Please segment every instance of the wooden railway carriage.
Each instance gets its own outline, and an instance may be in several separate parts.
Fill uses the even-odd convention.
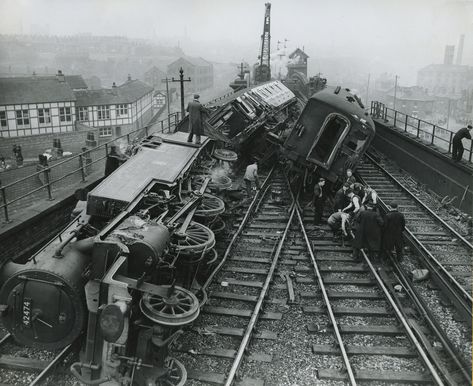
[[[358,97],[346,89],[338,88],[327,88],[314,94],[308,101],[293,129],[283,145],[285,155],[298,169],[315,170],[318,175],[324,177],[333,183],[342,180],[347,168],[355,168],[364,153],[368,148],[375,134],[375,126]]]

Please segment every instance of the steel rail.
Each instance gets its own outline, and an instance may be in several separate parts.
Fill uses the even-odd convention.
[[[295,213],[295,204],[292,209],[283,234],[281,236],[274,254],[271,265],[262,288],[248,324],[231,368],[224,385],[228,386],[232,385],[237,372],[240,366],[246,349],[261,311],[264,300],[269,288],[269,286],[273,278],[274,272],[278,263],[280,255]]]
[[[216,274],[219,272],[225,263],[237,239],[240,235],[248,220],[250,216],[253,212],[253,210],[263,192],[263,187],[265,188],[271,179],[275,169],[275,166],[273,166],[263,183],[261,188],[254,197],[247,210],[244,217],[241,222],[238,228],[234,234],[231,240],[226,249],[223,257],[221,261],[217,267],[213,271],[209,276],[207,280],[204,284],[201,289],[205,291],[211,283]],[[203,306],[204,302],[200,305]]]
[[[433,276],[435,282],[445,291],[450,294],[449,298],[454,304],[456,309],[468,320],[471,326],[472,320],[472,309],[473,301],[472,297],[450,273],[411,231],[406,226],[405,233],[405,237],[413,248],[418,251],[418,253]],[[386,211],[387,207],[381,197],[377,197]],[[361,181],[365,184],[365,182],[358,172]]]
[[[385,169],[377,162],[370,155],[366,154],[366,157],[377,167],[400,187],[414,200],[421,206],[433,217],[458,238],[468,248],[473,252],[473,245],[447,223],[418,198],[410,192],[408,188],[403,185],[400,181],[389,172]]]
[[[378,283],[390,305],[393,309],[399,321],[400,321],[408,335],[409,338],[414,346],[421,357],[424,363],[429,370],[436,384],[440,386],[444,384],[442,380],[434,366],[425,352],[422,346],[417,339],[411,327],[388,290],[385,285],[383,281],[377,272],[376,268],[371,264],[371,262],[363,249],[361,251],[367,265],[376,279]]]
[[[351,364],[349,359],[347,353],[333,310],[319,269],[315,257],[313,250],[304,225],[300,206],[297,201],[294,206],[298,219],[299,224],[311,258],[312,263],[322,294],[325,305],[326,305],[329,316],[342,356],[351,386],[356,386],[357,384]],[[292,196],[294,200],[293,192],[289,189]]]
[[[40,384],[46,377],[50,375],[51,372],[58,363],[70,353],[75,345],[77,341],[68,345],[64,348],[61,351],[36,378],[30,383],[29,382],[29,386],[36,386]]]
[[[445,336],[440,325],[430,311],[426,304],[408,278],[406,274],[397,261],[393,257],[391,253],[388,253],[389,258],[393,267],[394,267],[397,277],[403,287],[411,300],[416,306],[417,309],[435,335],[439,340],[446,351],[461,373],[463,377],[467,382],[467,384],[471,384],[472,382],[471,370],[459,355],[448,337]]]

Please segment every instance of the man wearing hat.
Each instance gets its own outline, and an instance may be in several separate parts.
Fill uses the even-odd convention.
[[[473,127],[471,124],[466,127],[463,128],[456,132],[454,136],[453,137],[452,146],[453,144],[452,151],[452,157],[453,161],[457,162],[461,161],[463,155],[464,149],[462,141],[463,137],[471,140],[471,136],[470,131]]]
[[[206,110],[199,101],[200,96],[195,93],[193,101],[189,102],[186,111],[190,112],[189,113],[189,134],[187,142],[192,142],[193,136],[194,134],[196,137],[196,144],[201,144],[201,136],[203,133],[203,119],[202,114],[206,112]]]

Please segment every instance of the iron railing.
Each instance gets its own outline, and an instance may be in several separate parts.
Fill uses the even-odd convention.
[[[0,214],[3,210],[4,222],[11,222],[10,215],[12,210],[29,205],[45,198],[49,200],[54,200],[54,192],[76,183],[86,182],[88,175],[98,180],[103,174],[106,159],[111,145],[126,146],[131,145],[134,140],[147,136],[153,132],[167,133],[173,131],[179,121],[179,113],[172,113],[169,117],[145,126],[116,138],[91,149],[65,159],[50,166],[37,165],[37,172],[3,186],[0,185]]]
[[[455,133],[450,130],[444,128],[437,125],[415,117],[410,116],[397,110],[389,108],[384,104],[376,101],[371,101],[371,115],[375,118],[381,119],[392,124],[392,126],[414,135],[430,144],[438,146],[438,147],[451,153],[453,145],[453,137]],[[464,160],[472,161],[473,153],[473,141],[470,140],[469,146],[466,147],[463,156]]]

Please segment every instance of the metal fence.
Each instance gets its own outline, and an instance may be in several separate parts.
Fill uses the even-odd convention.
[[[392,126],[414,135],[419,138],[430,144],[435,145],[442,149],[447,150],[450,154],[452,151],[452,141],[455,133],[449,130],[421,119],[416,118],[396,110],[386,107],[383,103],[372,101],[371,104],[371,115],[375,118],[382,119],[386,122],[392,122]],[[469,146],[466,147],[463,155],[463,159],[471,162],[473,154],[473,141],[470,140]]]
[[[83,182],[87,182],[88,178],[97,180],[104,175],[105,162],[111,146],[116,146],[122,148],[132,144],[135,139],[139,139],[155,132],[167,133],[173,131],[179,121],[179,113],[173,113],[164,120],[155,122],[109,141],[103,144],[60,161],[48,166],[37,165],[37,172],[6,185],[0,187],[1,196],[0,213],[3,212],[4,222],[11,222],[10,215],[14,211],[44,199],[53,200],[55,194],[65,190],[69,191],[75,185],[78,190]]]

